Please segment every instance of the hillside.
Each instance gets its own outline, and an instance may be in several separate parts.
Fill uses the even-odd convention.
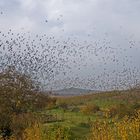
[[[79,88],[70,87],[72,88],[67,88],[59,90],[56,90],[52,91],[53,96],[54,95],[61,96],[73,96],[82,95],[92,93],[98,92],[96,90],[92,90]]]

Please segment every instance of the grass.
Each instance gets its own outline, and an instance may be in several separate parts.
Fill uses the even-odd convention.
[[[53,125],[58,124],[58,125],[70,128],[70,132],[72,136],[72,138],[79,140],[84,140],[86,136],[88,136],[90,130],[89,127],[88,122],[89,124],[89,120],[93,120],[92,121],[96,119],[96,117],[94,114],[93,116],[89,115],[85,115],[80,112],[76,112],[66,111],[63,110],[58,108],[59,109],[53,109],[45,112],[50,114],[56,116],[58,120],[62,120],[63,121],[59,121],[48,123],[45,125]]]
[[[47,114],[49,114],[56,117],[57,118],[56,121],[49,122],[44,125],[50,126],[48,125],[58,125],[70,128],[70,132],[72,137],[72,140],[85,140],[88,136],[90,133],[90,123],[95,121],[96,119],[105,120],[107,119],[97,113],[85,114],[79,111],[72,111],[72,108],[79,108],[82,106],[90,104],[95,104],[100,107],[101,110],[105,110],[115,105],[123,104],[127,106],[140,101],[140,95],[139,91],[131,90],[133,91],[119,91],[109,92],[99,93],[81,96],[65,97],[58,97],[57,100],[56,107],[53,108],[48,110],[48,109],[43,111],[42,113]],[[58,107],[62,104],[66,104],[67,106],[67,108],[63,108],[65,109]],[[109,117],[108,120],[110,119]]]

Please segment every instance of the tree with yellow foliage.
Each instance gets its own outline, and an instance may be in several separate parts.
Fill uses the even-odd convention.
[[[0,72],[0,136],[2,136],[4,138],[9,137],[13,134],[15,130],[18,131],[20,131],[16,129],[21,129],[22,131],[26,128],[24,124],[17,120],[20,119],[22,115],[25,116],[24,114],[31,112],[34,108],[41,107],[45,106],[46,102],[46,101],[48,97],[44,95],[38,93],[38,85],[32,80],[30,76],[26,75],[21,72],[17,71],[15,67],[10,66],[10,67],[7,68]],[[15,122],[14,125],[16,126],[13,126],[13,117],[14,119],[16,115],[17,121],[17,125]]]

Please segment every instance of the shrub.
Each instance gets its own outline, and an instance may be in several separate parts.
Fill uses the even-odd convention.
[[[92,126],[91,130],[91,134],[88,140],[136,140],[140,139],[140,111],[139,111],[135,113],[134,117],[128,118],[130,117],[125,117],[120,121],[100,121],[95,121]]]
[[[136,102],[132,105],[132,109],[136,110],[140,109],[140,103]]]
[[[127,106],[123,104],[119,104],[117,108],[117,115],[119,119],[124,117],[127,116],[125,115],[130,116],[134,114],[134,110],[129,106],[127,104]]]
[[[104,110],[104,115],[106,118],[110,118],[114,117],[118,114],[118,110],[117,106],[113,106],[111,107],[106,110]]]
[[[81,112],[85,114],[90,114],[95,113],[100,110],[99,106],[95,105],[87,105],[82,107],[81,108]]]
[[[111,107],[106,110],[104,110],[104,115],[106,118],[110,118],[115,117],[119,119],[120,119],[126,116],[126,115],[129,116],[129,117],[134,115],[134,112],[135,110],[133,106],[129,105],[126,106],[125,104],[118,104],[120,105],[116,105]]]
[[[79,107],[73,106],[70,111],[73,112],[79,112],[80,111]]]
[[[65,103],[61,103],[60,105],[59,103],[59,108],[63,109],[65,112],[68,108],[68,105]]]
[[[11,121],[12,121],[11,118],[10,114],[2,113],[0,113],[0,136],[4,138],[8,138],[6,139],[10,138],[10,137],[12,134]]]
[[[55,108],[56,106],[56,98],[52,97],[54,98],[50,98],[48,102],[47,107],[49,109]]]

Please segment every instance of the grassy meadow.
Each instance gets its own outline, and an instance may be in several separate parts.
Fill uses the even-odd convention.
[[[51,103],[44,108],[35,112],[36,120],[32,127],[29,125],[24,131],[23,135],[23,139],[32,140],[72,140],[101,140],[138,140],[140,137],[140,111],[139,113],[140,105],[140,96],[139,91],[131,90],[133,91],[121,91],[117,92],[117,91],[112,92],[100,93],[88,95],[69,97],[54,97],[56,102]],[[28,118],[20,117],[21,121],[27,122]],[[12,136],[8,139],[14,140],[19,138]],[[118,131],[115,127],[119,127]],[[131,130],[127,130],[130,126]],[[30,114],[29,117],[33,117]],[[20,123],[19,123],[21,125],[25,125]],[[16,123],[15,125],[17,125],[17,121]],[[118,135],[115,133],[119,133]]]
[[[139,113],[140,105],[140,97],[139,90],[133,90],[135,89],[127,91],[116,91],[86,95],[69,97],[52,97],[56,99],[56,105],[50,105],[45,109],[38,113],[44,118],[43,127],[44,129],[46,126],[46,132],[44,131],[49,139],[52,140],[59,139],[59,140],[63,139],[70,140],[108,140],[138,140],[140,137],[140,111]],[[49,117],[47,119],[46,121],[45,116]]]

